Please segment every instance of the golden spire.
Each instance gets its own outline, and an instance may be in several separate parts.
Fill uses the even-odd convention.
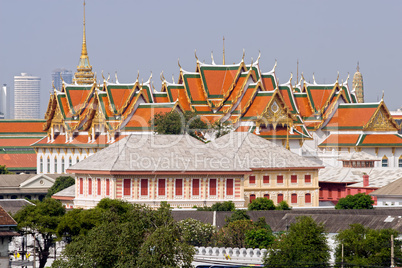
[[[224,35],[223,38],[223,65],[225,65],[225,46],[224,42],[225,40]]]
[[[85,20],[85,0],[84,0],[83,5],[84,12],[83,15],[83,38],[82,47],[81,58],[82,58],[88,55],[87,50],[86,41],[86,37]]]

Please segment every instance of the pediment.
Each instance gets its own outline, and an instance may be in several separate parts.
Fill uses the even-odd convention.
[[[380,106],[378,110],[373,116],[369,122],[365,127],[364,130],[375,131],[396,131],[397,129],[395,123],[387,110],[382,106]]]
[[[54,184],[55,180],[55,179],[52,178],[43,174],[39,174],[31,178],[20,184],[20,188],[28,189],[31,188],[49,188]]]

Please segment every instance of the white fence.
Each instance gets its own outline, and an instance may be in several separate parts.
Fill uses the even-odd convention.
[[[235,248],[201,247],[195,247],[196,251],[194,258],[194,264],[211,263],[223,262],[227,264],[243,264],[241,265],[250,264],[262,264],[262,259],[267,251],[266,249],[239,248]]]

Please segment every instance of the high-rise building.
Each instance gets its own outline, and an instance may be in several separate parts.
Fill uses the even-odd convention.
[[[72,83],[73,74],[71,70],[69,70],[62,68],[64,69],[57,69],[53,70],[52,75],[52,80],[56,89],[59,90],[61,90],[62,86],[62,81],[63,81],[70,84],[71,83]]]
[[[14,76],[14,119],[37,119],[41,118],[40,113],[40,77],[31,76],[26,73],[21,73],[21,76]]]
[[[0,96],[0,118],[3,119],[9,119],[10,117],[10,111],[9,113],[10,107],[10,96],[8,91],[7,84],[3,84],[1,89]]]

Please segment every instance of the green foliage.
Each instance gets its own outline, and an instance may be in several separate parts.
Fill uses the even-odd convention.
[[[257,198],[252,202],[248,204],[248,210],[275,210],[275,206],[272,200],[262,197],[258,197],[260,198]]]
[[[144,206],[134,205],[120,200],[102,199],[96,208],[92,209],[90,215],[94,218],[85,223],[96,225],[85,232],[74,232],[73,241],[67,245],[63,252],[64,256],[53,263],[52,267],[138,267],[190,267],[194,253],[193,248],[182,239],[181,230],[171,215],[170,207],[165,201],[157,211]],[[86,221],[77,220],[79,224]],[[83,211],[74,213],[80,215]],[[71,225],[76,226],[76,221]],[[75,230],[70,226],[69,230]]]
[[[202,134],[200,138],[201,131],[203,131],[209,128],[207,124],[196,114],[188,111],[183,114],[176,111],[174,111],[167,113],[161,113],[155,114],[154,118],[149,121],[150,126],[159,134],[171,134],[175,135],[187,133],[194,137],[203,139]]]
[[[367,195],[364,193],[360,193],[353,195],[349,195],[344,198],[339,199],[338,203],[335,207],[335,209],[373,209],[374,200],[372,200],[371,196]]]
[[[74,209],[67,212],[61,219],[59,224],[57,228],[57,235],[60,237],[66,237],[67,241],[71,241],[75,238],[79,236],[85,236],[91,229],[100,224],[101,220],[101,215],[100,210],[92,209],[90,210]]]
[[[7,165],[0,165],[0,174],[14,174],[8,170],[6,166]]]
[[[197,211],[235,211],[235,204],[231,201],[225,201],[223,202],[218,202],[214,204],[210,207],[197,207]]]
[[[14,219],[17,221],[18,225],[17,227],[19,231],[34,235],[37,243],[37,252],[39,252],[39,268],[43,268],[45,265],[48,257],[50,253],[48,249],[53,245],[57,230],[58,225],[62,217],[65,213],[65,210],[60,201],[51,198],[47,198],[42,202],[37,202],[36,205],[29,205],[20,210],[14,215]]]
[[[268,249],[273,242],[275,237],[274,236],[271,230],[265,229],[255,229],[249,231],[245,233],[245,239],[246,247],[249,248],[257,248],[264,249],[262,248]]]
[[[46,198],[49,198],[54,194],[75,184],[75,179],[70,176],[61,176],[57,178],[56,178],[55,182],[52,187],[49,188],[47,193]]]
[[[228,121],[223,122],[223,123],[219,121],[215,121],[212,126],[212,127],[215,131],[215,137],[218,138],[229,133],[233,130],[233,126],[232,122]]]
[[[195,246],[207,246],[211,245],[214,238],[216,232],[216,228],[210,224],[200,222],[200,221],[190,218],[177,222],[181,232],[183,240],[190,245]]]
[[[277,205],[275,209],[278,210],[291,210],[291,208],[285,200],[282,201]]]
[[[326,236],[323,224],[317,224],[311,217],[301,216],[296,219],[296,222],[292,223],[288,232],[279,236],[268,251],[268,253],[263,260],[265,267],[328,267],[329,256],[329,248],[327,244]]]
[[[237,247],[239,248],[246,247],[246,233],[251,230],[256,229],[251,220],[247,219],[243,219],[241,220],[237,220],[229,223],[225,226],[221,228],[218,234],[217,239],[217,246],[222,247]]]
[[[250,216],[248,215],[246,210],[237,210],[233,213],[232,213],[230,217],[226,217],[225,220],[227,224],[231,223],[232,222],[240,220],[250,220]]]
[[[342,259],[342,243],[344,246],[344,261],[347,265],[362,266],[373,266],[390,267],[391,245],[390,240],[393,234],[395,239],[398,235],[397,230],[387,229],[375,230],[367,228],[360,224],[351,224],[349,229],[341,231],[336,237],[338,244],[335,250],[336,263],[340,266]],[[401,249],[402,243],[400,240],[394,239],[394,250],[396,265],[399,266],[402,264],[402,253]]]

